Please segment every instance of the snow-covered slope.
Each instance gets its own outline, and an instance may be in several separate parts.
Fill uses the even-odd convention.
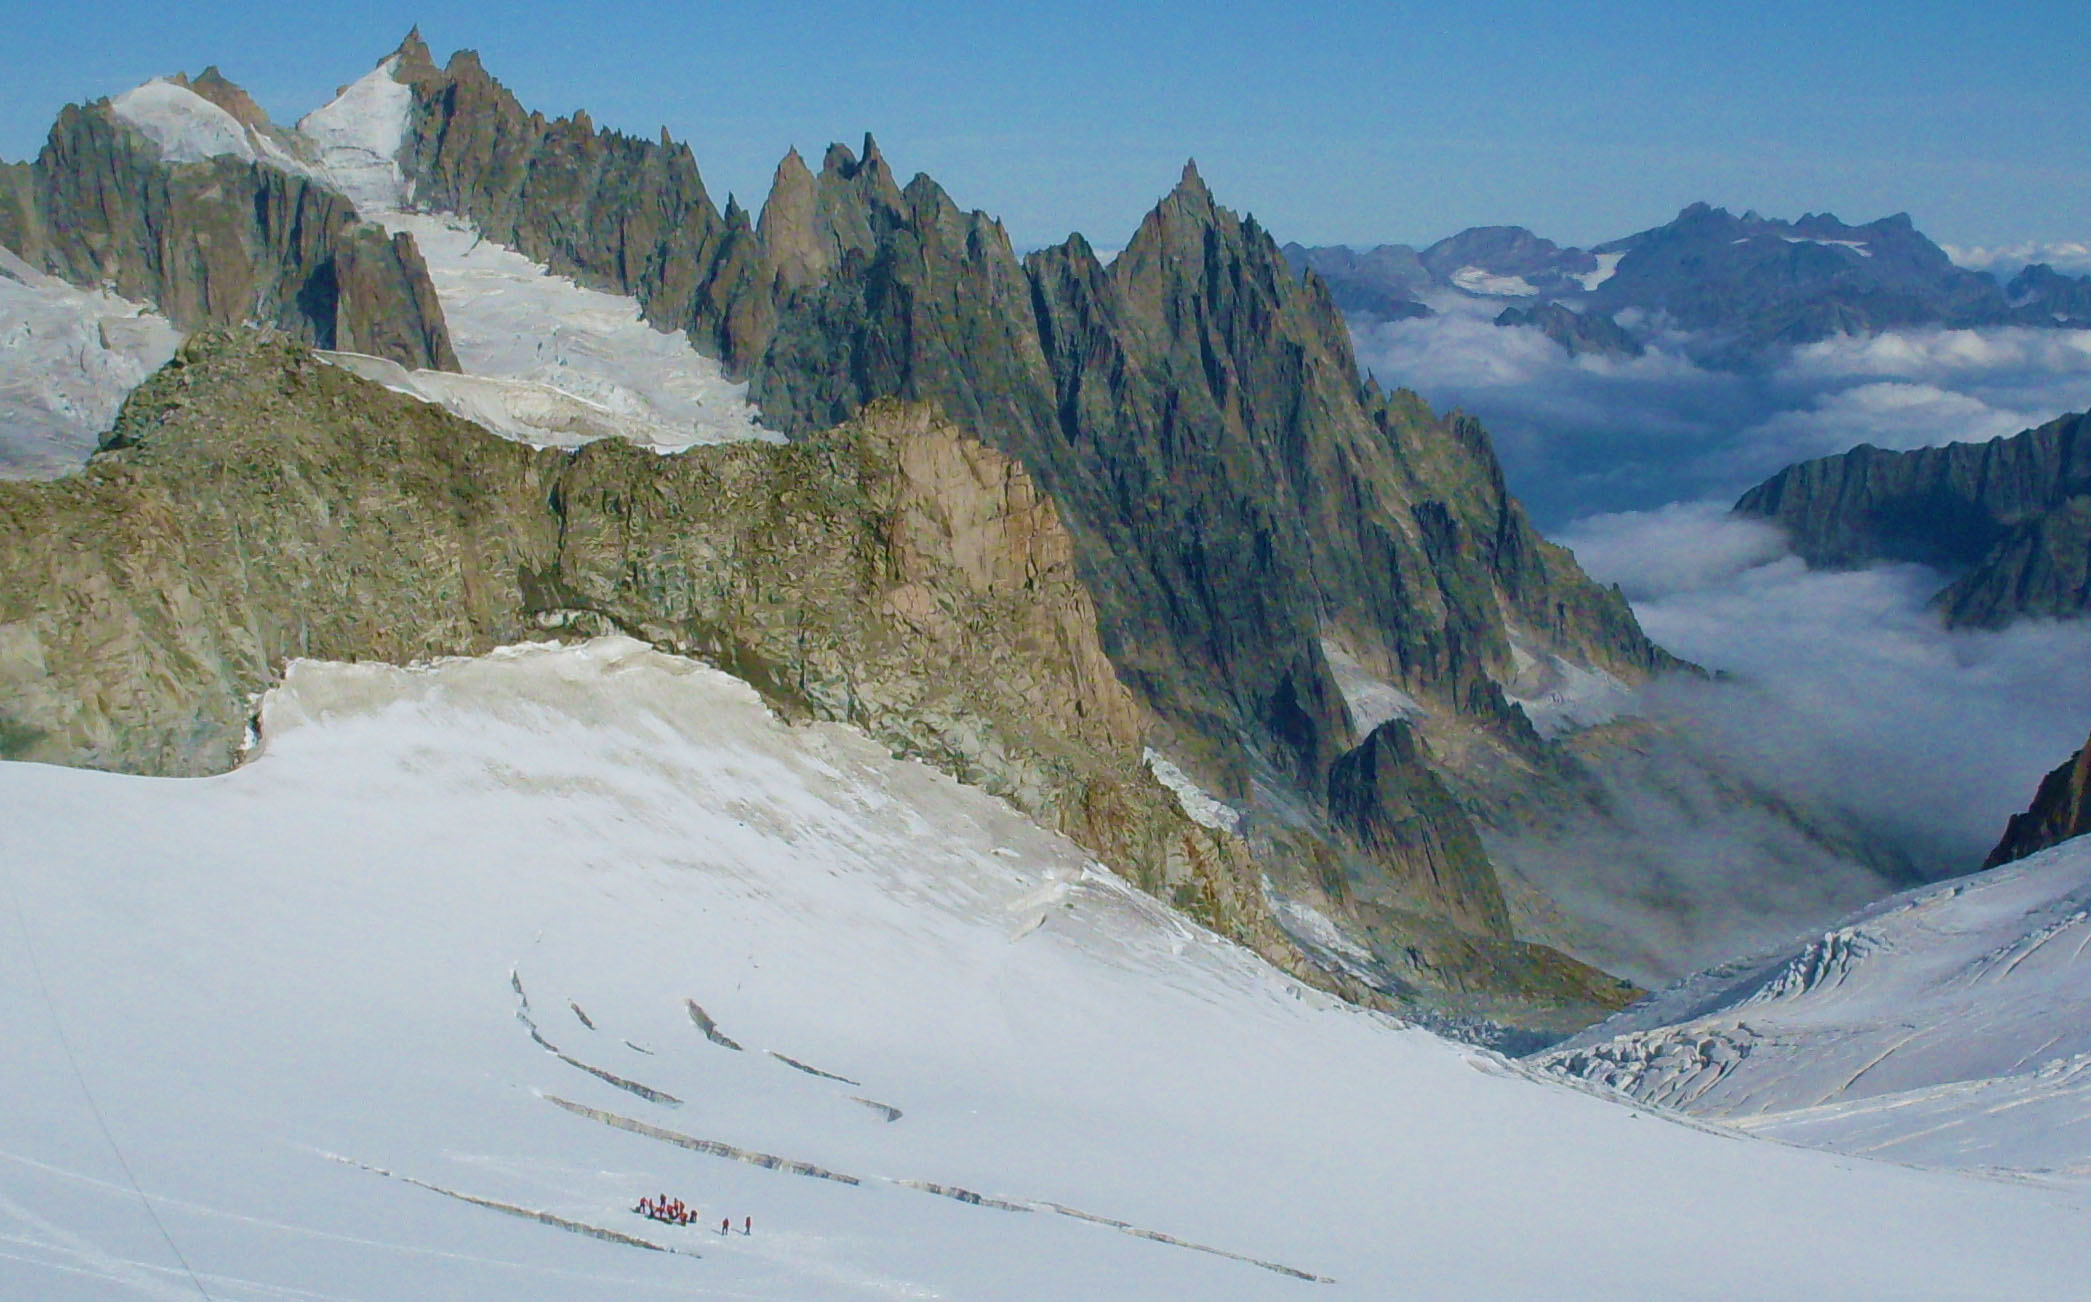
[[[394,210],[403,207],[410,196],[396,156],[404,143],[413,98],[410,88],[396,79],[397,54],[341,90],[334,100],[298,120],[296,133],[312,144],[321,178],[364,211]]]
[[[10,251],[0,247],[0,478],[49,478],[77,468],[94,449],[99,435],[108,428],[127,393],[171,357],[180,335],[168,320],[144,306],[102,290],[81,290],[29,267]]]
[[[294,174],[316,175],[313,165],[261,132],[248,127],[223,108],[182,85],[159,77],[114,97],[110,104],[117,117],[153,140],[162,158],[175,163],[199,162],[213,157],[229,155],[248,162],[263,162]]]
[[[1738,1140],[1532,1077],[1493,1058],[1322,1000],[1133,892],[1003,806],[833,726],[783,727],[736,681],[626,642],[607,641],[416,669],[300,664],[264,705],[263,750],[239,772],[188,782],[0,763],[0,1043],[0,1296],[196,1296],[188,1271],[212,1297],[1058,1297],[2057,1295],[2075,1287],[2090,1216],[2074,1195]],[[628,1211],[638,1197],[664,1191],[699,1207],[697,1227],[663,1227]],[[753,1217],[753,1234],[718,1235],[719,1217]]]
[[[716,361],[693,350],[685,333],[657,331],[642,319],[636,299],[582,287],[512,250],[482,239],[470,224],[451,216],[409,212],[410,193],[396,158],[405,139],[412,92],[394,78],[397,56],[387,59],[287,132],[256,131],[185,86],[158,78],[112,99],[112,109],[176,163],[229,155],[311,178],[349,197],[363,217],[416,237],[465,375],[408,370],[378,359],[342,354],[329,357],[397,390],[441,406],[507,437],[543,446],[570,446],[608,436],[665,451],[736,439],[780,440]],[[0,473],[53,475],[79,466],[127,391],[172,353],[172,330],[115,332],[115,343],[92,343],[95,321],[145,309],[68,288],[24,296],[25,277],[0,264],[0,342],[37,335],[32,347],[0,346]]]
[[[358,366],[366,375],[512,437],[542,446],[563,446],[614,435],[664,451],[743,438],[782,439],[762,427],[742,385],[728,381],[717,362],[696,352],[683,332],[659,332],[644,321],[634,298],[586,289],[513,250],[485,240],[471,224],[455,216],[407,212],[410,193],[395,158],[406,136],[412,94],[393,77],[397,57],[386,60],[298,124],[323,163],[322,180],[350,196],[362,214],[394,232],[411,232],[428,266],[460,364],[472,383],[440,373]]]
[[[2091,845],[2081,838],[2019,863],[1882,901],[1793,951],[1703,974],[1593,1029],[1541,1060],[1556,1070],[1619,1087],[1634,1096],[1793,1142],[1929,1165],[2075,1176],[2091,1174],[2091,879]]]
[[[467,382],[446,373],[358,366],[368,377],[440,405],[506,436],[542,446],[567,445],[613,435],[664,451],[737,439],[783,440],[762,427],[741,383],[729,382],[717,362],[693,350],[683,332],[661,333],[642,320],[635,299],[581,287],[506,247],[483,240],[469,223],[451,216],[380,211],[368,213],[392,231],[410,231],[422,251]]]

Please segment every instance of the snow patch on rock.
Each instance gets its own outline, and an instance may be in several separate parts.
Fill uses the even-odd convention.
[[[1521,276],[1496,274],[1478,266],[1469,265],[1456,270],[1449,279],[1454,286],[1473,294],[1489,296],[1532,296],[1538,293],[1537,289]]]
[[[1427,716],[1428,711],[1410,695],[1367,669],[1341,645],[1325,638],[1320,645],[1350,715],[1357,738],[1364,738],[1382,724],[1394,718],[1412,722]]]
[[[1143,759],[1158,781],[1175,795],[1185,814],[1200,825],[1211,829],[1238,832],[1241,816],[1239,811],[1207,794],[1176,765],[1151,747],[1143,750]]]
[[[1596,269],[1576,277],[1585,292],[1591,292],[1613,277],[1621,260],[1627,255],[1623,251],[1595,254],[1598,265]]]
[[[1628,685],[1604,669],[1582,666],[1553,653],[1534,653],[1518,637],[1512,636],[1513,673],[1511,679],[1501,685],[1507,699],[1522,708],[1541,737],[1550,738],[1617,719],[1630,703],[1633,693]]]
[[[512,250],[483,239],[473,224],[454,216],[384,212],[376,215],[389,231],[412,233],[427,265],[466,379],[421,373],[389,375],[381,381],[436,402],[503,435],[543,446],[564,446],[615,435],[661,451],[741,439],[781,442],[783,437],[763,427],[742,383],[729,380],[718,363],[694,350],[683,332],[661,332],[642,319],[636,299],[583,287]]]

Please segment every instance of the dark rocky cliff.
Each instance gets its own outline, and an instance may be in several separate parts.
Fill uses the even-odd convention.
[[[291,656],[401,660],[478,652],[522,638],[617,631],[720,664],[751,682],[786,716],[841,720],[1008,800],[1213,927],[1352,996],[1406,1008],[1453,1005],[1560,1032],[1600,1015],[1629,991],[1555,952],[1437,922],[1446,934],[1400,933],[1418,957],[1383,991],[1310,968],[1278,928],[1263,894],[1264,866],[1235,835],[1196,826],[1144,767],[1140,747],[1153,722],[1113,670],[1058,507],[1017,463],[955,430],[924,407],[875,402],[848,425],[783,447],[746,442],[663,456],[612,441],[570,451],[529,449],[351,375],[280,339],[205,334],[131,397],[100,453],[81,474],[47,484],[0,484],[0,746],[11,757],[161,773],[206,774],[233,764],[255,698]],[[1382,839],[1412,848],[1448,884],[1464,843],[1445,853],[1419,813],[1460,825],[1398,740],[1369,746],[1338,798],[1366,845]],[[1481,902],[1467,924],[1495,932],[1483,876],[1443,897]]]
[[[2091,416],[2077,413],[2010,437],[1896,453],[1868,446],[1787,468],[1742,496],[1735,510],[1773,520],[1789,531],[1795,551],[1814,566],[1845,567],[1885,560],[1916,561],[1958,574],[1937,600],[1950,623],[1994,628],[2022,616],[2068,617],[2091,610]]]
[[[2091,830],[2091,742],[2044,777],[2028,810],[2011,818],[2002,839],[1985,860],[1984,869],[2024,858]]]
[[[153,143],[128,126],[103,102],[63,109],[35,163],[8,166],[0,176],[0,241],[39,269],[85,287],[111,283],[125,297],[151,302],[182,330],[255,322],[270,324],[314,346],[372,353],[411,367],[458,368],[427,272],[410,236],[393,237],[359,218],[350,201],[307,178],[229,156],[184,163],[165,163]],[[226,98],[237,89],[218,77],[200,82]]]

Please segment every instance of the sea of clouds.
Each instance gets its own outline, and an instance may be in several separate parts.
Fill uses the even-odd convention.
[[[1652,739],[1606,768],[1602,813],[1490,842],[1499,863],[1537,883],[1568,911],[1583,954],[1649,984],[1831,923],[1847,909],[1916,881],[1973,870],[2047,772],[2091,733],[2091,620],[2023,622],[2000,632],[1947,629],[1928,603],[1952,576],[1910,564],[1831,573],[1808,568],[1774,525],[1729,514],[1739,493],[1786,465],[1868,443],[1898,450],[2007,435],[2091,405],[2091,330],[1935,329],[1831,340],[1768,354],[1747,366],[1708,365],[1706,341],[1661,333],[1641,358],[1572,357],[1535,330],[1492,325],[1502,304],[1444,295],[1430,319],[1352,322],[1361,363],[1381,380],[1480,416],[1495,438],[1511,484],[1549,536],[1571,547],[1594,578],[1620,585],[1655,641],[1718,676],[1666,678],[1641,693],[1633,709],[1660,725]]]
[[[1439,408],[1459,407],[1479,417],[1491,431],[1511,483],[1544,529],[1558,529],[1587,514],[1649,509],[1677,501],[1729,499],[1793,461],[1833,454],[1865,442],[1898,450],[2006,435],[2091,404],[2091,331],[2024,328],[1929,329],[1837,338],[1767,354],[1748,365],[1711,365],[1701,360],[1718,341],[1658,330],[1642,357],[1571,356],[1534,328],[1494,326],[1502,302],[1446,293],[1432,297],[1434,316],[1396,321],[1353,320],[1359,362],[1384,384],[1414,388]]]

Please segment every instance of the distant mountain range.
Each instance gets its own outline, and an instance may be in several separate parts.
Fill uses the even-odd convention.
[[[1382,245],[1362,252],[1343,246],[1285,245],[1284,252],[1297,273],[1315,272],[1345,313],[1389,319],[1430,315],[1433,291],[1502,300],[1520,310],[1497,318],[1498,325],[1537,325],[1572,351],[1623,353],[1660,330],[1686,331],[1703,337],[1694,350],[1717,358],[1848,334],[1921,326],[2091,326],[2091,277],[2071,277],[2043,263],[2027,267],[2008,282],[1958,266],[1903,213],[1854,227],[1825,212],[1786,221],[1696,203],[1666,224],[1589,248],[1563,247],[1514,225],[1470,228],[1419,251],[1405,245]],[[1528,316],[1546,304],[1558,309],[1539,321]],[[1563,311],[1591,324],[1578,326]]]

